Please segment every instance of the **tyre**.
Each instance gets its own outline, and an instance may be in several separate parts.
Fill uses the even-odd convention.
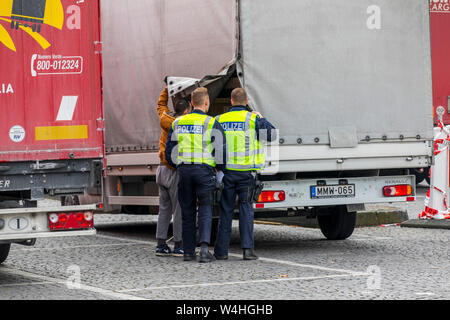
[[[80,202],[78,196],[62,196],[61,199],[61,205],[64,206],[76,206],[80,205]]]
[[[35,32],[36,32],[37,27],[36,24],[33,24],[32,27],[32,31]]]
[[[428,170],[424,169],[420,170],[421,169],[415,169],[411,172],[415,175],[416,179],[416,183],[417,185],[424,181],[428,175]]]
[[[339,206],[325,209],[321,209],[321,211],[318,215],[317,219],[321,230],[324,236],[329,240],[344,240],[350,237],[354,230],[356,223],[356,212],[348,212],[346,206]]]
[[[1,264],[7,259],[10,249],[11,244],[0,244],[0,264]]]
[[[13,21],[11,21],[11,29],[14,29],[15,25],[15,22]]]

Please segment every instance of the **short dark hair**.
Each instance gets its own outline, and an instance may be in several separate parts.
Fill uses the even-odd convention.
[[[201,107],[205,102],[208,97],[209,99],[208,90],[206,87],[199,87],[201,88],[197,88],[192,94],[192,103],[194,107]]]
[[[246,91],[242,88],[237,88],[233,90],[231,94],[231,100],[233,100],[233,102],[239,105],[245,105],[247,100],[247,96]]]
[[[190,104],[187,100],[183,99],[177,100],[174,106],[174,110],[177,117],[178,116],[182,115],[185,111],[190,109]]]

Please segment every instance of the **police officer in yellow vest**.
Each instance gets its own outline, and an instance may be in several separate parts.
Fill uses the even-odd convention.
[[[239,224],[241,244],[244,260],[254,260],[258,258],[254,252],[254,236],[253,232],[254,218],[254,212],[250,193],[255,188],[256,173],[263,168],[265,161],[264,151],[260,140],[272,141],[276,139],[276,133],[273,125],[256,112],[247,111],[248,99],[244,89],[238,88],[233,91],[231,97],[232,107],[229,112],[217,117],[217,119],[225,131],[227,148],[226,168],[223,179],[224,189],[222,193],[220,221],[214,254],[218,260],[227,260],[231,234],[232,222],[235,207],[236,195],[239,200]]]
[[[218,122],[207,114],[210,104],[207,88],[198,88],[192,94],[191,102],[194,109],[191,113],[177,119],[173,122],[172,129],[169,133],[165,154],[170,165],[178,168],[179,176],[179,190],[178,197],[182,213],[182,234],[184,249],[184,261],[190,261],[196,258],[196,215],[198,205],[198,217],[199,239],[201,246],[199,262],[206,263],[215,260],[213,255],[208,250],[211,236],[212,216],[214,200],[214,192],[216,188],[216,169],[224,170],[226,155],[226,143],[224,131]],[[174,147],[178,146],[178,150]]]

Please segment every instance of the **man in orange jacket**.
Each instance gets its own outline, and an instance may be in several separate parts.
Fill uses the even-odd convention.
[[[191,112],[191,105],[185,100],[180,100],[175,103],[174,108],[174,113],[170,112],[168,105],[169,96],[167,86],[162,92],[159,99],[157,108],[160,119],[160,124],[162,131],[160,141],[159,155],[161,163],[157,170],[156,181],[159,187],[160,201],[159,212],[156,236],[158,242],[156,252],[156,256],[183,256],[184,252],[182,242],[182,226],[181,209],[178,200],[178,174],[175,168],[171,167],[165,158],[165,151],[167,138],[173,122],[176,118]],[[168,229],[173,215],[173,229],[175,245],[173,251],[167,246]]]

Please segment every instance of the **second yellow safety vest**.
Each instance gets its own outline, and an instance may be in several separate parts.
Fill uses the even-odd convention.
[[[225,132],[227,145],[227,162],[226,166],[227,170],[236,171],[257,171],[262,169],[265,163],[265,156],[263,146],[257,138],[256,127],[257,115],[254,114],[245,110],[240,111],[232,111],[224,114],[216,118],[221,125]]]

